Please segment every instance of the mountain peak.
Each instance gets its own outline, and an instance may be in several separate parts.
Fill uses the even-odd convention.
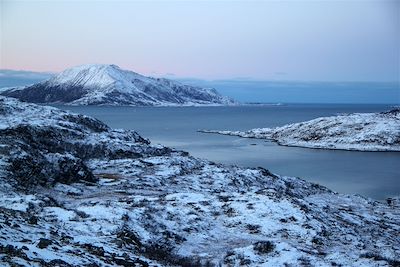
[[[109,85],[119,80],[121,81],[125,79],[126,74],[129,73],[132,75],[139,75],[137,73],[122,70],[119,66],[110,64],[86,64],[67,69],[50,79],[49,83],[53,85],[57,85],[61,84],[68,83],[76,85],[80,85],[84,87],[89,87],[94,86],[98,87],[105,86]]]
[[[64,73],[77,73],[82,71],[97,72],[118,70],[122,70],[121,69],[119,66],[112,64],[82,64],[84,65],[80,65],[76,66],[66,69],[57,75],[56,76],[60,75]]]

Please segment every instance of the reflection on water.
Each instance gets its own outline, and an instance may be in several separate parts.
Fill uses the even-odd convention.
[[[198,133],[198,129],[243,130],[259,127],[270,127],[279,126],[289,123],[307,120],[322,116],[328,116],[340,113],[363,112],[373,112],[386,110],[391,107],[380,105],[289,105],[287,106],[252,106],[230,107],[138,107],[60,107],[62,108],[93,116],[116,128],[134,129],[154,143],[158,143],[187,151],[196,156],[223,163],[254,167],[261,166],[281,175],[295,176],[324,185],[337,192],[359,194],[378,199],[400,194],[400,153],[394,152],[365,152],[343,151],[312,149],[279,146],[268,141],[210,134]]]

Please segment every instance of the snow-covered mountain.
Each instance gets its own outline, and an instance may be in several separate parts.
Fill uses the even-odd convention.
[[[245,131],[228,131],[206,130],[199,131],[206,133],[213,133],[251,138],[266,139],[276,141],[279,145],[331,149],[370,151],[400,151],[400,109],[395,109],[387,112],[375,113],[357,113],[346,115],[323,117],[304,122],[296,123],[274,128],[258,128]]]
[[[186,153],[158,145],[154,146],[134,131],[114,130],[97,120],[50,107],[24,103],[11,98],[0,97],[0,266],[246,266],[399,266],[400,250],[400,199],[394,198],[382,203],[361,197],[337,194],[324,187],[296,178],[276,175],[263,168],[250,169],[223,165],[192,157]]]
[[[186,85],[168,79],[147,77],[134,72],[121,69],[115,65],[90,64],[92,65],[84,65],[68,69],[57,75],[45,81],[30,86],[10,89],[1,92],[2,95],[14,97],[24,101],[36,103],[59,103],[75,105],[122,105],[145,106],[174,105],[227,105],[236,103],[231,99],[222,96],[214,89],[204,88]]]

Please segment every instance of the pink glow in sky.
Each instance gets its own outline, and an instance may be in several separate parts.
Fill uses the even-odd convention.
[[[262,79],[357,81],[369,80],[390,81],[399,80],[400,50],[400,1],[263,1],[178,2],[160,1],[156,2],[118,1],[15,1],[1,0],[0,69],[18,69],[57,72],[72,66],[89,63],[108,63],[149,75],[163,75],[170,73],[180,77],[192,77],[212,79],[243,77]]]

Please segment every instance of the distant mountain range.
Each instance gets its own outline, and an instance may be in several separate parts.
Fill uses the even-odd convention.
[[[33,84],[38,83],[50,78],[56,74],[54,73],[42,72],[26,71],[22,70],[0,69],[0,90],[1,90],[6,87],[12,87],[32,85]]]
[[[178,82],[163,78],[157,78],[147,77],[131,71],[123,70],[115,65],[91,64],[76,67],[68,69],[59,74],[54,76],[47,80],[28,86],[3,89],[0,93],[1,95],[17,98],[24,101],[36,103],[56,103],[74,105],[121,105],[142,106],[209,105],[228,105],[235,104],[235,101],[227,97],[220,95],[215,89],[186,85]]]

